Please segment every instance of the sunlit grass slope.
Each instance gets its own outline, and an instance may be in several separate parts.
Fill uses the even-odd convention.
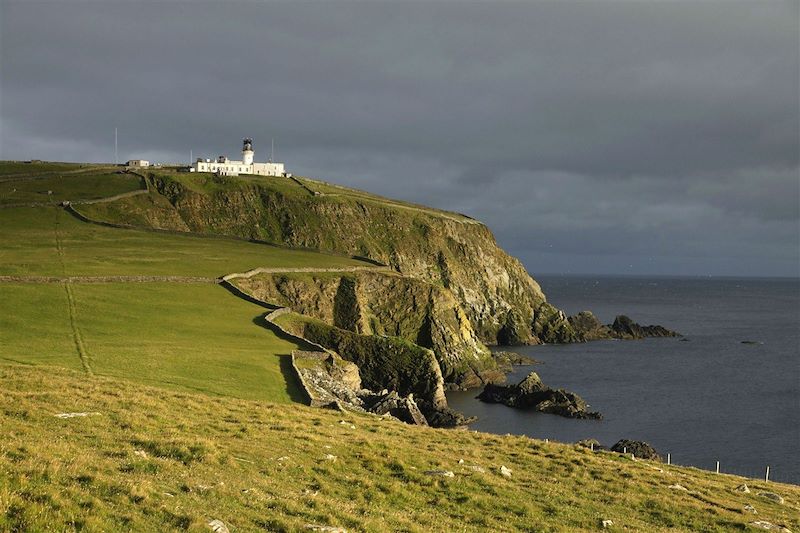
[[[38,179],[6,181],[0,181],[0,205],[28,203],[55,203],[67,200],[90,200],[113,196],[123,193],[142,189],[141,178],[133,175],[96,172],[98,173],[87,173],[55,175],[48,175]]]
[[[75,369],[83,369],[82,355],[92,373],[123,378],[137,382],[240,398],[281,402],[303,398],[291,371],[289,357],[296,344],[280,338],[260,320],[264,309],[234,296],[219,286],[207,284],[112,283],[86,285],[74,284],[70,287],[75,303],[73,319],[76,331],[72,330],[66,290],[63,285],[0,284],[0,301],[14,303],[13,312],[0,313],[0,360],[38,364],[53,364]],[[80,336],[82,352],[75,343],[75,334]]]
[[[0,530],[17,531],[128,531],[208,530],[207,522],[220,519],[233,531],[308,531],[306,525],[330,525],[353,531],[596,531],[604,519],[613,521],[610,531],[716,531],[749,530],[747,523],[760,519],[799,530],[800,488],[627,459],[615,454],[594,454],[586,449],[516,437],[414,427],[373,417],[349,415],[295,405],[271,404],[137,386],[124,381],[88,376],[64,370],[0,365],[0,418]],[[756,495],[765,489],[782,495],[786,502],[781,505]],[[73,412],[99,413],[63,420],[52,415]],[[746,480],[753,492],[745,494],[731,490]],[[510,478],[499,474],[500,465],[513,470]],[[427,471],[453,471],[454,477],[444,477]],[[742,511],[749,503],[757,509],[758,516]]]
[[[46,174],[51,174],[69,172],[78,172],[88,170],[99,170],[104,168],[108,169],[113,168],[109,165],[85,163],[53,162],[45,161],[26,162],[20,161],[0,161],[0,178],[6,178],[22,176],[38,176]]]
[[[0,210],[0,275],[78,276],[123,275],[219,276],[260,266],[279,267],[329,267],[363,265],[367,263],[345,257],[276,247],[230,239],[215,239],[110,228],[81,222],[58,207],[45,208],[9,208]]]

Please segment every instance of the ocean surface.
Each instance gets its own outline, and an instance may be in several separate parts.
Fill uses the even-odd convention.
[[[539,365],[517,367],[507,381],[516,383],[534,369],[547,386],[575,391],[604,416],[603,420],[573,420],[554,415],[526,412],[475,400],[478,390],[447,393],[451,408],[480,418],[471,428],[499,434],[510,433],[567,442],[593,437],[609,447],[622,438],[647,441],[665,456],[670,452],[673,463],[713,470],[718,460],[722,472],[763,479],[768,464],[772,480],[800,484],[800,280],[708,278],[563,277],[537,276],[549,301],[571,315],[588,308],[604,323],[611,323],[617,314],[626,314],[641,324],[659,324],[682,333],[689,340],[651,339],[632,341],[598,341],[580,344],[515,347],[516,351],[543,362]]]

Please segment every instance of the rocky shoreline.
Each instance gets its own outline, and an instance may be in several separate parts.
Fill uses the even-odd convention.
[[[505,385],[487,384],[477,398],[488,403],[500,403],[511,407],[559,415],[569,418],[586,419],[601,419],[602,415],[598,412],[589,410],[589,405],[577,394],[561,389],[552,389],[544,385],[536,372],[531,372],[522,381],[514,385]]]

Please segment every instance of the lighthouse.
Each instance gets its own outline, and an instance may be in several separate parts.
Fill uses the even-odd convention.
[[[243,139],[242,160],[243,165],[252,165],[254,158],[254,152],[252,149],[252,139],[248,138]]]
[[[254,162],[254,153],[251,138],[243,138],[242,160],[238,161],[230,160],[224,156],[220,156],[215,160],[199,158],[192,167],[195,172],[211,172],[221,176],[237,176],[241,174],[260,176],[291,177],[291,175],[285,171],[284,163],[274,162],[271,159],[267,162]]]

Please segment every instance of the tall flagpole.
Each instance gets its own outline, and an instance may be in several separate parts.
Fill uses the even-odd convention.
[[[118,163],[118,142],[117,129],[115,126],[115,165],[119,164]]]

